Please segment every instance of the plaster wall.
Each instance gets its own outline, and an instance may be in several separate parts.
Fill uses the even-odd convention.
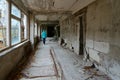
[[[0,80],[6,80],[7,77],[10,72],[15,68],[18,63],[22,58],[23,56],[30,53],[32,49],[31,50],[31,46],[30,41],[26,41],[22,43],[20,43],[20,44],[13,47],[11,47],[11,48],[6,50],[1,53],[0,54]]]
[[[73,17],[70,17],[60,22],[60,27],[61,25],[60,30],[60,37],[64,39],[67,44],[66,47],[70,49],[73,47],[74,47],[74,51],[78,54],[79,54],[79,20],[78,20]]]
[[[120,1],[118,0],[115,1],[111,0],[97,0],[96,2],[88,6],[87,13],[87,25],[86,42],[86,49],[92,59],[98,62],[101,65],[98,65],[98,68],[107,74],[108,74],[115,80],[119,80],[120,78],[120,71],[119,73],[120,65],[120,41],[120,26],[120,15],[119,17],[120,11]]]
[[[119,73],[120,65],[120,35],[120,15],[119,17],[120,11],[120,1],[118,0],[96,0],[96,1],[92,3],[87,6],[86,19],[86,44],[85,49],[89,55],[91,60],[96,62],[99,64],[95,66],[99,67],[98,68],[107,74],[114,80],[119,80],[120,78],[120,71]],[[60,22],[61,28],[61,39],[62,37],[65,41],[66,39],[67,47],[70,48],[71,46],[71,44],[74,48],[75,53],[79,54],[79,20],[77,16],[76,17],[72,16],[74,17],[70,17]]]
[[[34,49],[34,43],[35,43],[34,39],[35,35],[35,26],[34,15],[32,14],[30,14],[30,40],[33,46]]]

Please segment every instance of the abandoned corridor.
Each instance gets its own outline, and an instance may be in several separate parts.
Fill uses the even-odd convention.
[[[29,65],[28,63],[23,70],[20,70],[22,71],[16,74],[18,75],[14,75],[14,79],[10,79],[13,80],[111,80],[107,75],[102,72],[98,70],[94,67],[91,67],[92,63],[84,61],[82,58],[83,58],[83,56],[79,56],[75,54],[71,51],[68,50],[60,46],[57,41],[54,40],[54,38],[47,38],[47,41],[45,45],[44,46],[42,42],[40,43],[39,43],[36,49],[35,54],[31,57]],[[17,71],[19,68],[21,67],[17,67]],[[19,77],[16,77],[17,76]]]
[[[116,80],[120,80],[120,0],[0,0],[0,80],[13,80],[13,78],[16,74],[16,79],[19,78],[19,80],[59,80]],[[43,38],[47,37],[47,41],[45,45],[43,45],[42,40]],[[46,33],[42,36],[42,32]]]

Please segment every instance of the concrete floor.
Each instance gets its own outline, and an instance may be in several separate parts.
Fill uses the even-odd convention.
[[[41,42],[38,46],[38,48],[35,55],[34,54],[33,59],[31,63],[21,72],[24,75],[18,80],[111,80],[108,76],[98,70],[94,68],[95,69],[89,68],[85,68],[85,66],[90,66],[90,65],[87,61],[87,63],[82,60],[83,59],[82,56],[79,56],[70,51],[65,49],[60,46],[59,46],[57,42],[51,41],[51,39],[47,39],[46,45],[43,45]]]

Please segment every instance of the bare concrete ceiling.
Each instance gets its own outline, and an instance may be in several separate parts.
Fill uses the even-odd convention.
[[[96,0],[22,0],[22,1],[27,8],[35,14],[37,19],[43,21],[47,20],[54,21],[59,20],[60,18],[60,17],[69,15],[76,12],[77,11],[82,8],[86,6]]]
[[[72,11],[70,9],[73,5],[74,3],[78,1],[79,0],[22,0],[26,7],[27,7],[31,10],[35,11],[39,13],[46,13],[53,12],[51,13],[62,12],[66,12],[64,11],[68,12],[66,11]]]

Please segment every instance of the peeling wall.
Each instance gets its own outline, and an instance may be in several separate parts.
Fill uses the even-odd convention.
[[[100,64],[99,68],[103,71],[110,75],[114,80],[119,80],[120,78],[120,72],[117,70],[120,69],[120,41],[120,26],[120,15],[119,17],[120,11],[120,1],[118,0],[115,1],[111,0],[99,0],[94,3],[88,6],[87,15],[87,32],[86,39],[87,37],[86,44],[87,42],[86,47],[91,58],[95,60]]]
[[[60,21],[60,27],[61,25],[60,30],[60,34],[61,32],[60,37],[64,39],[67,44],[67,46],[66,47],[70,49],[73,47],[74,47],[74,51],[78,54],[79,54],[79,46],[78,41],[79,43],[79,36],[78,38],[79,34],[79,20],[78,22],[75,18],[74,20],[74,17],[70,17],[62,21]]]
[[[119,0],[95,0],[97,1],[89,5],[88,5],[87,9],[86,20],[87,27],[86,25],[86,49],[90,56],[91,60],[95,61],[100,64],[96,66],[98,67],[98,68],[107,74],[114,80],[120,80],[120,71],[119,73],[120,65],[120,4],[119,6],[120,2]],[[75,18],[69,18],[65,20],[60,22],[61,26],[61,38],[64,38],[67,42],[68,44],[72,44],[73,47],[74,45],[75,51],[77,54],[79,50],[79,30],[79,22],[77,21],[77,17],[73,17]],[[68,24],[69,19],[71,22]]]

